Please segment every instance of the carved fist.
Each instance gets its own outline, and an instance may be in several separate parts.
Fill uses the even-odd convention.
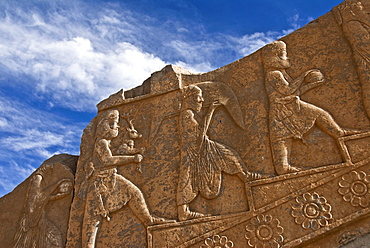
[[[143,156],[141,154],[138,154],[134,155],[134,161],[135,163],[139,163],[143,160]]]
[[[210,107],[211,109],[215,109],[220,106],[223,105],[218,101],[220,100],[217,100],[213,102]]]

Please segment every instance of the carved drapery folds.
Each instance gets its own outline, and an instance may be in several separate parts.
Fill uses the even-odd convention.
[[[370,44],[370,10],[368,5],[364,5],[362,2],[366,3],[366,1],[350,0],[345,0],[343,3],[333,9],[333,12],[339,25],[342,29],[343,34],[349,43],[353,52],[353,56],[357,69],[358,76],[361,82],[363,99],[366,112],[370,117]]]

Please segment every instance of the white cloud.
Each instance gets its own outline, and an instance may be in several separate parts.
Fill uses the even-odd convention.
[[[184,68],[185,68],[189,71],[193,73],[201,73],[210,71],[214,69],[215,69],[211,64],[210,62],[202,62],[195,64],[188,64],[182,61],[178,61],[173,64],[175,65]]]
[[[49,6],[37,9],[37,4],[23,0],[15,1],[0,0],[0,83],[22,83],[23,91],[31,91],[31,95],[41,98],[49,109],[62,107],[80,111],[95,111],[95,104],[106,97],[122,88],[128,89],[139,85],[152,73],[164,67],[166,63],[172,63],[194,72],[207,72],[234,61],[255,51],[264,45],[290,32],[294,29],[272,32],[248,34],[240,37],[217,34],[207,34],[204,27],[196,22],[188,22],[155,20],[143,13],[135,13],[124,8],[119,4],[110,3],[97,9],[80,1],[53,1],[39,0],[35,2]],[[32,163],[38,168],[42,161],[58,153],[79,154],[78,148],[82,130],[88,123],[72,123],[51,112],[39,110],[0,94],[0,133],[2,137],[0,141],[0,186],[10,190],[14,185],[23,180],[34,170]],[[296,28],[300,20],[298,15],[292,19],[292,27]],[[12,180],[12,175],[16,175],[16,180]],[[11,79],[6,78],[5,74],[9,74]],[[29,161],[24,164],[18,161]]]
[[[265,45],[277,39],[275,38],[281,34],[274,32],[265,33],[257,32],[253,34],[247,34],[240,38],[231,38],[238,44],[239,50],[239,52],[244,56],[245,56],[254,52]]]
[[[297,29],[301,27],[300,26],[298,23],[300,18],[299,19],[299,14],[296,13],[293,17],[291,17],[289,21],[291,26],[292,26],[293,29]]]
[[[1,145],[7,145],[9,150],[11,149],[17,152],[24,150],[29,150],[39,148],[45,148],[58,145],[63,145],[65,135],[53,133],[49,131],[42,131],[35,129],[28,129],[23,131],[19,136],[14,136],[5,138],[1,140]]]
[[[53,155],[62,153],[79,154],[79,144],[83,128],[88,124],[76,122],[72,123],[67,119],[56,115],[51,112],[35,109],[26,103],[17,101],[12,97],[4,96],[0,93],[0,134],[1,138],[0,143],[0,195],[11,190],[18,184],[31,174],[45,159],[49,158]]]
[[[155,20],[146,15],[132,12],[113,4],[109,4],[96,11],[79,2],[75,3],[69,1],[65,3],[61,2],[52,3],[60,7],[43,10],[35,8],[27,9],[27,5],[12,3],[12,5],[3,3],[4,15],[0,20],[0,65],[6,70],[19,75],[26,75],[36,81],[22,81],[24,85],[49,101],[52,105],[61,106],[80,111],[94,111],[96,103],[122,88],[127,89],[134,87],[140,84],[154,72],[163,68],[166,63],[173,63],[194,72],[205,72],[218,68],[220,63],[231,62],[255,51],[264,45],[292,31],[286,31],[248,34],[241,37],[226,36],[221,34],[206,34],[201,24],[196,27],[175,21],[166,22],[163,27]],[[300,17],[297,15],[291,19],[292,26],[296,28]],[[143,51],[143,47],[151,47],[152,53]],[[197,38],[193,37],[197,32]],[[224,53],[219,51],[229,51]]]
[[[0,117],[0,129],[4,127],[8,126],[8,122],[4,117]]]
[[[38,13],[27,13],[19,9],[8,14],[0,23],[0,63],[10,71],[30,76],[36,80],[36,89],[42,94],[53,99],[56,104],[79,110],[92,110],[97,102],[121,88],[128,89],[141,83],[153,72],[161,69],[166,64],[161,59],[151,54],[142,51],[134,45],[127,42],[112,41],[103,37],[108,35],[109,30],[105,31],[107,25],[118,24],[122,23],[116,17],[104,16],[99,18],[93,32],[84,22],[75,24],[63,18],[58,14],[51,17],[47,21]],[[98,35],[99,29],[104,34],[101,39]]]
[[[44,159],[48,158],[49,154],[53,154],[59,151],[66,151],[78,153],[78,147],[74,146],[79,143],[81,135],[81,131],[87,123],[76,123],[70,124],[60,117],[50,113],[35,109],[25,104],[10,99],[6,97],[0,96],[0,115],[2,116],[0,120],[0,131],[2,138],[0,141],[0,148],[3,152],[0,156],[0,158],[5,160],[7,155],[4,151],[14,152],[18,154],[23,153],[29,153],[40,158]]]

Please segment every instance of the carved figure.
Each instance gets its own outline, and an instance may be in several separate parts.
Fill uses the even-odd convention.
[[[122,117],[126,120],[130,127],[126,128],[128,132],[128,139],[124,139],[123,144],[118,147],[117,153],[123,155],[132,155],[139,154],[143,155],[145,151],[145,147],[135,148],[135,143],[134,139],[138,139],[142,138],[142,134],[139,133],[135,128],[132,122],[134,120],[129,120],[124,117]],[[137,163],[137,167],[136,170],[141,173],[142,173],[141,167],[141,163]]]
[[[289,164],[289,157],[293,139],[300,139],[304,142],[304,135],[316,124],[319,128],[335,138],[356,133],[359,131],[345,129],[341,128],[327,111],[313,105],[300,100],[299,95],[319,85],[324,82],[323,74],[317,69],[310,70],[305,72],[295,79],[291,78],[285,70],[290,67],[290,63],[287,57],[286,44],[281,41],[276,41],[267,45],[262,52],[264,66],[265,68],[265,84],[266,90],[269,100],[269,127],[272,152],[275,169],[278,175],[299,171],[299,169]]]
[[[164,219],[152,216],[149,211],[143,195],[138,187],[118,173],[116,167],[131,163],[140,163],[144,157],[140,154],[130,155],[112,155],[110,144],[112,139],[118,137],[118,128],[119,112],[116,110],[109,110],[103,114],[102,120],[98,123],[92,161],[87,169],[87,188],[86,203],[83,221],[82,238],[82,247],[95,247],[95,242],[98,230],[103,218],[110,220],[110,213],[120,209],[127,204],[144,225],[149,225],[170,222]]]
[[[14,238],[14,248],[35,247],[64,247],[65,243],[63,239],[61,231],[49,220],[47,218],[45,214],[45,206],[50,201],[57,200],[67,196],[67,195],[71,194],[73,187],[73,183],[71,179],[63,179],[51,185],[47,185],[45,182],[45,177],[51,176],[53,169],[53,165],[45,164],[36,171],[30,182],[25,205],[22,217],[20,221],[20,226]]]
[[[336,18],[339,25],[342,29],[344,35],[351,45],[355,62],[357,67],[357,71],[362,87],[362,91],[364,104],[368,117],[370,117],[370,97],[368,92],[370,92],[370,11],[363,5],[361,1],[355,0],[347,0],[333,9]]]
[[[204,214],[193,212],[189,210],[189,205],[196,197],[199,193],[207,199],[212,199],[218,196],[220,192],[221,180],[222,172],[233,175],[236,175],[245,183],[253,179],[262,177],[257,173],[252,173],[247,170],[244,163],[236,152],[231,148],[217,142],[210,140],[206,134],[214,112],[221,104],[217,101],[212,103],[203,119],[199,114],[202,108],[203,98],[201,89],[197,86],[192,85],[182,88],[182,105],[179,120],[179,124],[181,144],[181,161],[179,179],[177,194],[178,216],[180,221],[197,218],[204,216]]]

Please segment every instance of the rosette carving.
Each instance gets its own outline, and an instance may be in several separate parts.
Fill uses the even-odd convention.
[[[246,231],[245,237],[248,241],[249,247],[253,247],[278,248],[282,245],[284,238],[282,235],[284,230],[282,226],[280,226],[280,221],[277,219],[273,219],[271,215],[267,214],[268,215],[260,215],[256,217],[251,219],[249,224],[246,225]]]
[[[327,226],[332,218],[331,209],[332,209],[331,205],[327,202],[326,197],[320,196],[316,193],[310,194],[312,193],[306,193],[296,198],[296,204],[293,205],[291,215],[295,218],[295,223],[301,225],[305,229],[310,229],[317,230],[321,227]]]

